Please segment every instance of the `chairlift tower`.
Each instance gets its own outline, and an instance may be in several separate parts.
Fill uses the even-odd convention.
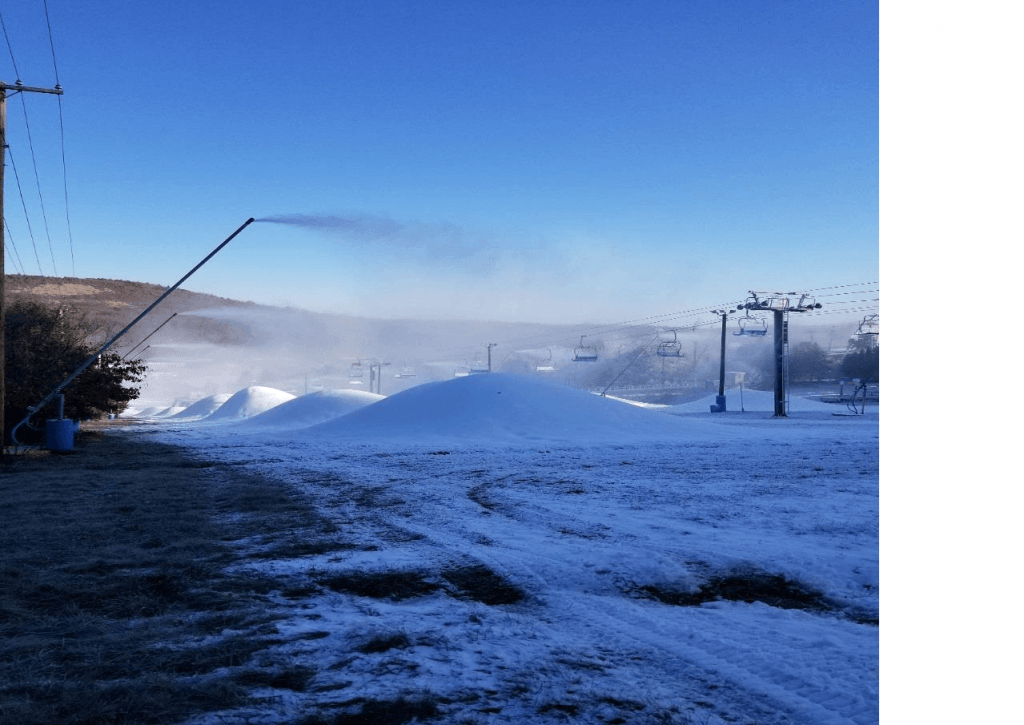
[[[4,171],[6,163],[6,151],[8,147],[6,140],[6,104],[7,92],[28,92],[63,95],[63,90],[58,83],[53,89],[25,86],[19,79],[13,85],[0,81],[0,153],[4,154],[0,160],[0,450],[3,450],[6,443],[4,436],[5,427],[4,408],[6,400],[5,377],[5,336],[3,322],[6,316],[5,293],[4,283],[6,274],[5,270],[3,217]]]
[[[787,417],[788,345],[788,313],[793,312],[800,313],[822,308],[821,304],[816,302],[805,293],[789,292],[785,293],[751,292],[747,302],[744,306],[749,309],[773,312],[774,320],[773,334],[775,367],[774,398],[774,417],[780,418]]]
[[[381,395],[381,389],[382,367],[390,366],[390,362],[373,360],[369,363],[370,375],[370,392],[374,392],[374,384],[376,381],[376,393]]]

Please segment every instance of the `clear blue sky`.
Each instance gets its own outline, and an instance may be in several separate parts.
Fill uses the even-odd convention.
[[[171,285],[249,217],[298,214],[356,218],[362,231],[317,231],[269,223],[253,224],[184,285],[189,289],[254,301],[366,316],[593,322],[626,320],[738,300],[750,289],[798,290],[878,280],[879,263],[878,8],[877,3],[765,2],[217,2],[138,3],[125,0],[47,0],[60,84],[71,238],[68,242],[56,97],[34,94],[8,97],[8,138],[35,240],[34,250],[9,162],[4,211],[25,273],[127,279]],[[5,46],[0,80],[53,87],[54,65],[42,0],[0,5],[17,72]],[[27,108],[50,239],[45,232],[22,108]],[[8,251],[7,271],[20,271]]]

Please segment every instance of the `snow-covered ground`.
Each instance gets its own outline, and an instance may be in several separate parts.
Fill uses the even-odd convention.
[[[734,390],[726,413],[710,413],[715,396],[684,407],[640,407],[532,379],[495,374],[424,384],[386,398],[348,391],[292,397],[247,388],[202,417],[149,418],[145,431],[211,459],[232,463],[301,488],[353,545],[343,551],[255,564],[280,576],[301,575],[324,581],[357,573],[422,575],[434,591],[406,598],[373,598],[319,587],[296,618],[277,624],[285,634],[311,633],[294,651],[295,661],[317,668],[316,687],[278,699],[248,722],[290,722],[320,699],[392,698],[430,692],[449,703],[445,722],[512,723],[530,722],[875,723],[879,718],[879,422],[877,405],[862,416],[838,416],[846,407],[793,399],[788,418],[773,418],[771,395],[744,391],[743,412]],[[454,585],[454,571],[470,571],[524,597],[490,602]],[[381,634],[401,636],[403,646],[358,655],[355,646]]]

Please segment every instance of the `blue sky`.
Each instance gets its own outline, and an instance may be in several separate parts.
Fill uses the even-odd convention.
[[[186,288],[235,298],[365,316],[590,322],[619,321],[741,300],[748,289],[802,290],[878,280],[878,6],[873,3],[761,2],[186,2],[165,3],[47,0],[60,85],[71,243],[65,213],[60,129],[56,97],[32,94],[8,97],[8,138],[22,193],[7,167],[5,214],[21,265],[8,252],[7,271],[127,279],[170,285],[248,218],[298,214],[364,221],[379,233],[353,233],[351,227],[314,230],[279,224],[255,223],[185,284]],[[42,0],[0,6],[9,45],[0,79],[52,87],[55,71]],[[33,168],[33,150],[47,219],[43,221]]]

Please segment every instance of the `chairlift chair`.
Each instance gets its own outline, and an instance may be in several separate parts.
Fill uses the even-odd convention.
[[[552,353],[549,347],[547,359],[539,363],[536,367],[536,372],[553,372],[557,370],[552,364]]]
[[[460,365],[462,366],[457,366],[454,372],[454,377],[465,377],[471,375],[471,368],[467,365]]]
[[[876,336],[879,334],[879,314],[872,314],[864,317],[857,329],[856,335],[861,337]]]
[[[361,362],[353,362],[348,375],[350,384],[355,385],[359,385],[363,384],[362,377],[363,379],[363,372]]]
[[[677,337],[675,330],[672,330],[673,337],[672,341],[661,342],[656,350],[656,354],[661,357],[682,357],[681,350],[682,346]]]
[[[598,361],[598,353],[596,347],[584,345],[583,341],[586,336],[582,334],[581,339],[580,346],[576,347],[574,351],[574,361],[593,362]]]
[[[417,376],[415,370],[412,366],[407,365],[403,365],[402,369],[397,373],[395,374],[395,378],[409,378]]]
[[[744,317],[737,318],[739,329],[732,335],[739,336],[749,336],[762,337],[766,336],[768,331],[766,321],[762,318],[751,316],[748,314]]]

